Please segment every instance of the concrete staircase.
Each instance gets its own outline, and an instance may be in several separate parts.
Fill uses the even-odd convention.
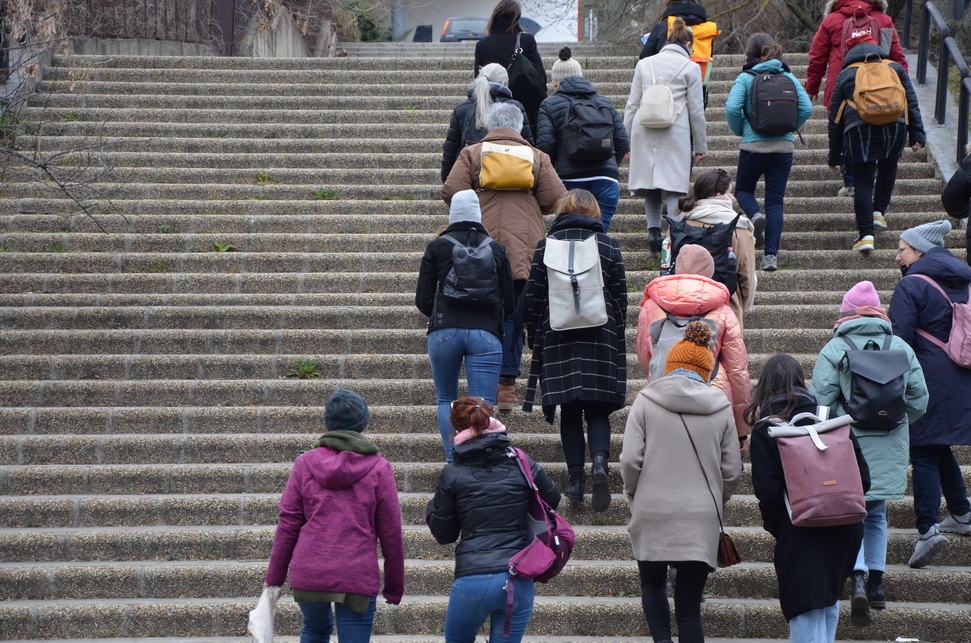
[[[412,305],[420,254],[447,214],[437,197],[440,150],[451,108],[463,97],[471,75],[471,45],[359,47],[344,44],[348,57],[319,60],[104,57],[57,59],[23,117],[41,124],[19,142],[48,151],[68,151],[58,162],[65,167],[89,159],[109,172],[97,186],[111,202],[87,194],[103,232],[50,184],[6,181],[0,194],[0,640],[61,639],[245,640],[246,613],[256,604],[273,535],[278,499],[292,462],[322,431],[323,401],[339,383],[362,392],[373,408],[370,435],[395,466],[406,526],[407,596],[399,607],[379,606],[375,641],[440,641],[452,571],[451,548],[435,544],[422,517],[442,464],[422,317]],[[924,153],[904,155],[888,225],[869,258],[849,251],[854,235],[851,200],[834,196],[840,184],[826,167],[826,116],[818,107],[795,158],[779,272],[759,275],[758,309],[745,320],[753,378],[773,351],[793,352],[808,369],[826,340],[844,290],[862,278],[874,280],[886,303],[899,275],[893,263],[897,230],[940,217],[940,181]],[[564,507],[579,534],[573,560],[560,577],[539,589],[529,641],[628,641],[647,637],[627,532],[627,506],[619,492],[605,514]],[[934,567],[913,571],[906,566],[913,540],[912,500],[891,502],[887,609],[866,630],[850,627],[845,607],[838,638],[886,642],[900,636],[952,643],[971,639],[971,539],[953,536]],[[789,636],[777,602],[771,539],[762,529],[748,474],[727,512],[727,523],[746,563],[712,574],[703,615],[710,640],[776,641]],[[633,295],[627,346],[634,348],[637,298],[657,259],[648,253],[641,201],[624,198],[611,228],[623,248]],[[715,69],[708,115],[712,152],[705,166],[734,169],[738,147],[720,111],[740,60],[724,56]],[[556,428],[518,410],[505,418],[511,434],[562,484],[567,480]],[[585,44],[574,48],[588,78],[623,107],[637,52],[615,57]],[[299,632],[299,609],[287,599],[280,606],[277,631],[289,640]],[[319,378],[287,378],[302,359],[319,360]],[[614,415],[613,459],[619,451],[626,411]],[[630,390],[645,383],[632,351]],[[959,448],[966,478],[971,478],[971,449]],[[792,54],[788,62],[804,77],[806,57]],[[103,137],[104,148],[71,153]],[[542,47],[543,60],[553,61],[557,46]],[[611,489],[622,487],[615,467]]]

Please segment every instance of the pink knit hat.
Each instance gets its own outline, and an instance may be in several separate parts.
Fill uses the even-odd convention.
[[[869,281],[862,281],[853,286],[846,294],[843,299],[840,311],[841,314],[851,313],[857,309],[867,307],[879,308],[881,304],[879,296],[875,289],[874,285]]]
[[[715,268],[713,259],[709,251],[699,245],[693,244],[689,244],[682,247],[678,253],[675,263],[675,274],[694,274],[703,276],[709,278],[713,277]]]

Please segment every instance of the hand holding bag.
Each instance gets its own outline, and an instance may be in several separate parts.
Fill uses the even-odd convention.
[[[742,559],[729,535],[724,531],[720,509],[714,495],[706,473],[702,464],[692,437],[684,419],[683,415],[679,413],[679,417],[684,427],[689,440],[697,458],[716,509],[720,530],[717,555],[717,562],[719,567],[727,567],[740,563]]]

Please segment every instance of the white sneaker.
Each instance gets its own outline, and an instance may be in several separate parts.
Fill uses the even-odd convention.
[[[875,227],[882,228],[887,228],[887,224],[885,216],[880,211],[874,211],[873,216],[873,223]]]
[[[855,197],[855,190],[854,186],[845,186],[840,188],[838,192],[838,196],[843,197]]]
[[[853,246],[852,250],[859,252],[869,252],[874,250],[874,237],[871,235],[866,235],[857,239]]]
[[[971,535],[971,513],[960,516],[948,515],[942,522],[937,525],[941,532],[952,533],[960,535]]]
[[[930,564],[935,556],[947,545],[947,539],[939,531],[937,524],[931,526],[925,534],[920,535],[915,542],[913,554],[908,563],[911,568],[921,568]]]

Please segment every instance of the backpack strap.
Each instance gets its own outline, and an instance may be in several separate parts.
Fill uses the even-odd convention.
[[[927,275],[919,274],[915,274],[907,276],[921,279],[927,282],[943,296],[953,308],[954,303],[944,290],[936,281]],[[947,343],[943,342],[925,330],[920,328],[916,328],[915,332],[943,350],[946,350]],[[971,286],[969,286],[969,303],[971,303]]]

